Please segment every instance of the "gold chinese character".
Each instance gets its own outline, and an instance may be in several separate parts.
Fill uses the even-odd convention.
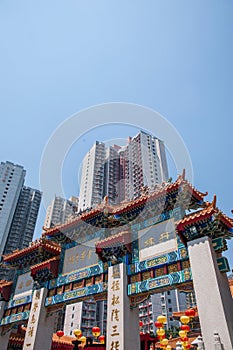
[[[113,272],[112,277],[115,279],[120,278],[120,272],[119,265],[115,265],[117,266],[113,266]]]
[[[34,313],[32,316],[31,323],[34,324],[35,324],[36,320]]]
[[[145,247],[149,247],[153,245],[155,245],[154,238],[155,237],[151,237],[144,242],[145,246]]]
[[[88,250],[87,256],[89,260],[91,258],[92,252],[91,250]]]
[[[111,305],[114,306],[118,304],[120,304],[119,296],[117,296],[113,295],[112,297],[112,301]]]
[[[31,285],[32,281],[30,280],[26,281],[26,284],[25,284],[27,287]]]
[[[85,258],[86,252],[85,250],[83,251],[82,252],[80,258],[82,260],[86,259]]]
[[[28,334],[29,337],[32,337],[33,335],[34,327],[29,327]]]
[[[159,242],[161,242],[165,240],[168,240],[169,238],[169,233],[167,232],[165,232],[160,235]]]
[[[39,306],[37,302],[35,303],[34,304],[32,310],[34,312],[36,312]]]
[[[20,289],[24,288],[23,287],[23,282],[21,282],[18,287]]]
[[[79,258],[79,254],[76,254],[75,257],[75,261],[78,262]]]
[[[119,332],[117,330],[117,325],[113,325],[115,326],[112,326],[112,331],[111,336],[118,336],[119,334]]]
[[[37,300],[40,299],[40,291],[38,290],[36,290],[36,296],[35,297]]]
[[[70,256],[68,261],[70,262],[68,263],[74,263],[75,261],[75,256]]]
[[[120,343],[118,342],[120,341],[112,341],[110,350],[119,350]]]
[[[113,291],[117,291],[120,290],[119,281],[113,281],[112,284],[111,288]]]
[[[114,321],[119,321],[119,311],[120,313],[119,309],[113,309],[111,315],[111,321],[116,320]]]

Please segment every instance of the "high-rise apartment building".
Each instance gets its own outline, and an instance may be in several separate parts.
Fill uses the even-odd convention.
[[[109,204],[118,204],[124,200],[131,200],[140,195],[143,186],[153,187],[154,185],[159,184],[168,179],[168,171],[164,143],[156,137],[141,131],[135,137],[129,138],[126,146],[121,147],[116,145],[108,147],[103,143],[97,141],[92,147],[86,155],[83,161],[81,177],[80,193],[79,200],[79,210],[85,210],[99,204],[103,200],[104,196],[108,196]]]
[[[12,222],[18,201],[24,182],[26,172],[22,166],[16,165],[10,162],[1,162],[0,167],[0,256],[4,253],[5,246],[10,230]]]
[[[139,318],[143,325],[140,329],[145,333],[156,332],[155,322],[158,316],[162,315],[166,316],[167,321],[165,325],[166,329],[171,329],[174,327],[179,327],[179,321],[174,320],[172,316],[173,312],[177,312],[185,310],[187,308],[186,299],[186,294],[182,293],[177,290],[167,291],[162,293],[158,293],[153,295],[148,299],[141,303],[139,307]]]
[[[124,160],[124,170],[125,192],[125,199],[131,200],[140,195],[142,186],[147,186],[152,188],[156,185],[168,180],[168,171],[165,150],[164,143],[156,137],[141,131],[134,137],[129,139],[127,146],[125,148],[124,153],[120,152]]]
[[[37,218],[41,200],[41,193],[40,191],[23,186],[26,172],[22,166],[14,164],[10,162],[1,162],[0,167],[0,245],[0,253],[4,255],[10,253],[16,249],[22,249],[28,246],[32,240]],[[0,270],[0,279],[7,279],[11,277],[13,272],[2,268]]]
[[[84,336],[88,337],[92,337],[92,327],[96,326],[100,327],[102,334],[106,334],[107,312],[107,301],[95,301],[91,300],[89,301],[81,302],[70,305],[67,305],[65,314],[64,329],[64,334],[69,336],[73,334],[73,329],[81,329]]]
[[[104,194],[104,175],[105,153],[105,147],[104,143],[99,143],[97,140],[89,151],[84,158],[82,168],[81,181],[79,199],[79,210],[84,210],[93,206],[94,206],[102,201]]]
[[[50,228],[57,225],[65,223],[68,219],[70,217],[76,213],[78,206],[78,198],[76,197],[72,197],[68,200],[58,196],[55,196],[51,203],[50,204],[47,210],[44,225],[45,228]]]
[[[22,249],[28,246],[32,240],[37,218],[39,208],[41,200],[41,192],[37,190],[24,186],[21,191],[13,219],[10,231],[7,240],[4,252],[4,254],[8,254],[17,249]]]

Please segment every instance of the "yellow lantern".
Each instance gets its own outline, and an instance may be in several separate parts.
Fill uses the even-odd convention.
[[[157,321],[163,324],[166,323],[167,320],[166,317],[167,316],[161,315],[157,317]]]
[[[165,338],[160,341],[160,342],[163,346],[167,346],[168,344],[168,339]]]
[[[165,330],[163,328],[159,328],[159,330],[158,328],[156,332],[159,337],[164,335],[165,334]]]
[[[73,334],[74,334],[76,338],[78,338],[82,336],[82,331],[79,329],[75,329],[74,331],[73,329]]]
[[[187,316],[182,316],[181,315],[180,320],[183,324],[188,324],[190,322],[190,318]]]
[[[80,337],[79,340],[83,343],[86,341],[86,337],[84,336]]]
[[[167,345],[166,350],[172,350],[172,347],[169,345]]]
[[[186,337],[186,332],[182,330],[180,332],[179,330],[179,335],[181,339]]]

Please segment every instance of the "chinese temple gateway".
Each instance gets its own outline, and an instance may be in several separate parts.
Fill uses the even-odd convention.
[[[97,207],[81,214],[66,224],[47,229],[40,239],[21,251],[17,250],[4,257],[4,267],[17,270],[14,281],[0,281],[0,350],[7,350],[9,342],[17,337],[21,339],[21,350],[51,350],[55,314],[66,305],[87,299],[108,300],[106,350],[140,350],[138,304],[154,293],[177,288],[182,291],[195,291],[203,339],[207,350],[214,350],[214,332],[218,333],[225,350],[233,350],[233,304],[226,274],[229,270],[227,259],[221,255],[227,248],[227,240],[233,236],[233,220],[222,213],[216,206],[216,196],[211,204],[204,200],[206,194],[199,192],[186,180],[184,172],[174,183],[165,183],[152,189],[144,187],[142,196],[130,202],[125,202],[118,206],[109,206],[107,198]],[[16,333],[22,324],[25,328],[24,335]]]

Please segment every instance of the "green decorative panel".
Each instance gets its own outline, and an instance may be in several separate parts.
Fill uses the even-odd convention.
[[[61,275],[57,278],[50,281],[49,285],[49,289],[50,289],[74,282],[97,275],[99,275],[108,271],[104,268],[104,264],[101,262],[97,265],[96,265],[83,269],[64,275]]]
[[[217,258],[217,262],[220,272],[229,272],[230,270],[229,264],[227,258],[225,257],[219,257],[221,258]]]
[[[26,320],[30,317],[29,316],[30,311],[26,311],[21,313],[11,315],[9,316],[4,317],[1,321],[1,326],[7,325],[8,324],[17,322],[21,321]]]
[[[187,282],[192,280],[191,270],[192,269],[188,268],[187,269],[159,277],[148,279],[144,281],[140,282],[136,282],[128,285],[128,295],[136,294],[139,293],[148,292],[156,289],[163,288],[167,286],[174,286],[182,283]]]
[[[226,240],[224,238],[220,237],[218,238],[216,238],[212,240],[212,244],[215,251],[224,251],[226,248]]]
[[[8,310],[9,308],[18,307],[18,306],[30,303],[32,300],[32,295],[29,295],[22,298],[19,298],[14,300],[10,300],[7,305]]]
[[[74,299],[84,298],[85,297],[90,296],[101,293],[107,291],[107,283],[99,283],[94,285],[93,285],[71,291],[66,292],[62,294],[58,294],[50,297],[47,297],[45,302],[45,306],[50,306],[56,304],[57,304],[68,301]]]

